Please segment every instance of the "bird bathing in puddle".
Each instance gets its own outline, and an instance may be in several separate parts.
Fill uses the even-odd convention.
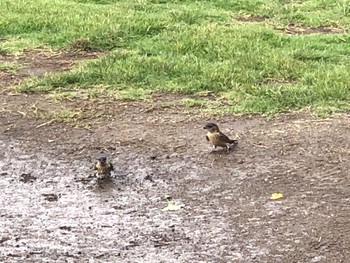
[[[106,156],[101,154],[98,158],[97,160],[97,164],[95,165],[96,175],[98,180],[102,180],[105,179],[110,178],[112,170],[113,172],[114,170],[113,164],[108,161]]]

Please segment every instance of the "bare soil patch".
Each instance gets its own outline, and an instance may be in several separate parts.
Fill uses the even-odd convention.
[[[19,64],[19,69],[15,71],[4,70],[0,70],[0,92],[14,85],[18,85],[23,79],[30,77],[37,77],[43,75],[48,72],[53,72],[64,71],[69,69],[80,60],[91,59],[98,57],[99,53],[89,52],[58,52],[28,51],[19,56],[5,55],[7,54],[0,54],[0,63],[9,62],[15,62]]]
[[[5,93],[0,98],[0,200],[0,262],[7,262],[158,262],[328,262],[347,262],[350,256],[350,193],[349,182],[350,116],[342,115],[327,119],[321,119],[305,114],[282,114],[272,120],[251,116],[210,116],[195,110],[187,110],[171,102],[179,98],[167,94],[156,96],[150,101],[104,101],[54,102],[37,95],[21,95],[11,96]],[[62,107],[80,110],[84,106],[87,113],[80,121],[88,125],[75,127],[54,121],[43,125],[46,121],[28,114],[34,104],[38,107],[50,111]],[[203,127],[207,121],[217,122],[226,134],[239,139],[239,146],[230,153],[220,151],[210,154]],[[117,169],[112,179],[99,183],[94,179],[92,167],[96,158],[103,150]],[[170,195],[174,201],[186,205],[183,209],[171,212],[163,211],[167,204],[164,195]],[[273,192],[283,192],[284,198],[273,202],[270,197]],[[88,112],[98,112],[98,117]]]
[[[326,26],[311,27],[309,26],[304,25],[288,24],[285,28],[281,29],[284,30],[286,34],[294,35],[298,35],[317,34],[333,34],[344,33],[344,31],[343,29]]]

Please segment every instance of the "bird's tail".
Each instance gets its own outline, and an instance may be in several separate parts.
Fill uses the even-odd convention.
[[[230,140],[229,143],[230,144],[234,145],[238,144],[238,140]]]

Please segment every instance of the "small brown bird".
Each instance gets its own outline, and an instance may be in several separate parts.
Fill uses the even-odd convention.
[[[95,170],[97,170],[97,177],[98,179],[102,179],[106,177],[109,177],[111,173],[111,171],[114,171],[114,169],[113,165],[109,162],[107,162],[107,158],[103,155],[102,155],[96,160],[98,160],[97,164],[95,166]]]
[[[238,144],[238,140],[232,140],[227,137],[229,136],[227,136],[220,131],[218,126],[214,123],[207,123],[205,127],[204,125],[204,129],[207,129],[208,131],[206,138],[213,146],[212,152],[217,146],[226,148],[228,153],[229,151],[231,146]]]

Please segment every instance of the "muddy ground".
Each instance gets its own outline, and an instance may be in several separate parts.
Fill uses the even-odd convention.
[[[175,102],[180,98],[162,94],[148,101],[64,101],[54,102],[45,96],[16,94],[7,88],[9,80],[3,76],[0,100],[0,262],[243,262],[328,262],[350,262],[350,163],[350,132],[349,115],[339,115],[325,120],[306,114],[282,114],[270,120],[261,117],[211,116],[203,113],[198,109],[185,109]],[[208,121],[217,122],[230,137],[239,139],[239,146],[229,153],[222,151],[211,153],[205,138],[204,124]],[[62,108],[80,109],[82,113],[78,123],[66,124],[33,115],[33,104],[36,111],[48,112]],[[99,183],[93,177],[92,165],[103,150],[117,168],[112,179]],[[167,204],[165,194],[172,196],[174,202],[186,206],[178,211],[163,211]],[[273,192],[283,192],[283,199],[273,201],[269,198]],[[16,83],[25,77],[11,73]]]

